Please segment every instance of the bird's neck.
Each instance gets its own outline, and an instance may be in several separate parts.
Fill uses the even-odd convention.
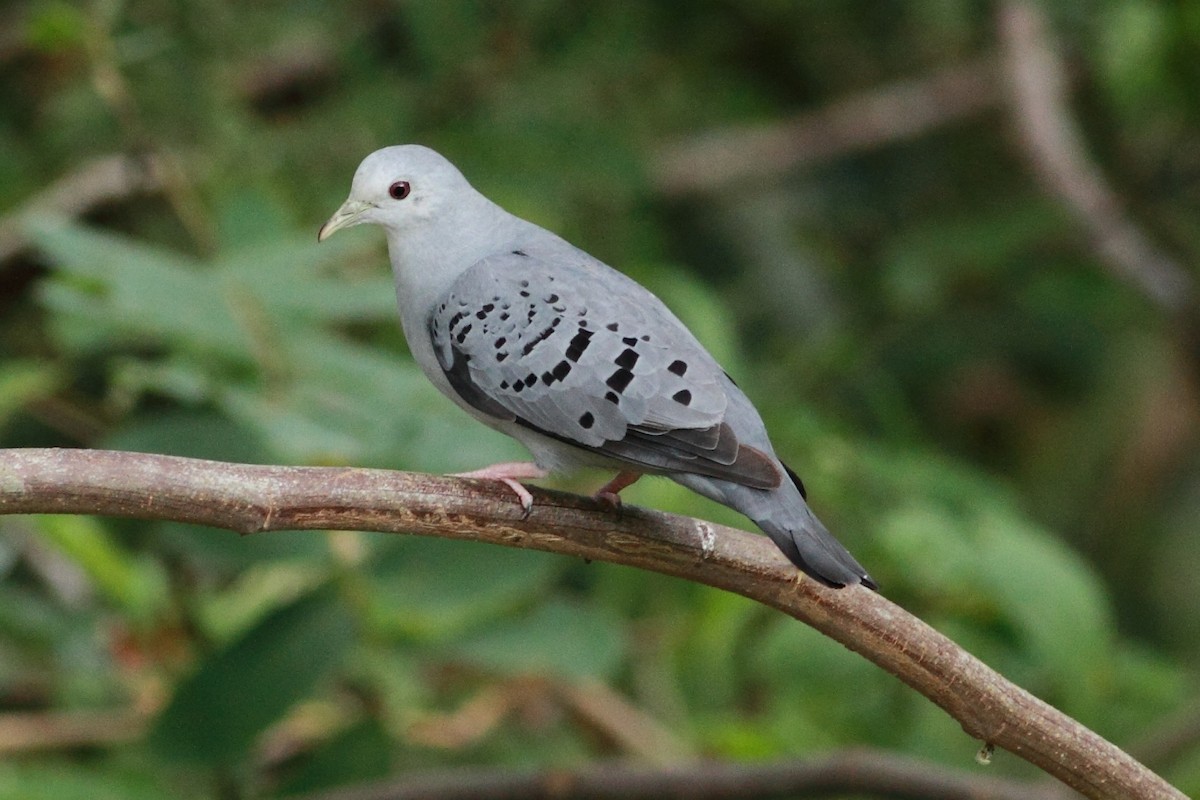
[[[425,225],[402,231],[386,230],[390,260],[393,268],[401,314],[407,325],[418,322],[413,315],[426,313],[462,274],[473,265],[496,251],[498,243],[520,238],[521,230],[530,224],[506,212],[478,193],[473,193],[451,208],[440,210],[438,225]],[[480,220],[489,220],[489,224],[480,225]]]

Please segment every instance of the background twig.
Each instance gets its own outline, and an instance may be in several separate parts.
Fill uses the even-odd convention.
[[[1089,160],[1083,138],[1070,113],[1067,103],[1065,67],[1053,42],[1045,14],[1032,3],[1007,2],[1000,5],[998,21],[1006,86],[1013,106],[1012,118],[1025,154],[1043,186],[1073,214],[1085,230],[1100,260],[1117,276],[1132,283],[1163,309],[1176,312],[1191,304],[1194,287],[1190,276],[1182,267],[1155,246],[1126,215],[1115,192],[1108,185],[1099,169]]]
[[[764,178],[808,163],[830,159],[892,141],[915,137],[933,128],[987,111],[999,105],[1003,98],[994,79],[996,64],[987,57],[957,65],[923,78],[901,81],[861,95],[856,95],[780,123],[715,130],[663,148],[652,161],[655,182],[662,193],[672,195],[710,191],[739,181]]]
[[[73,219],[106,203],[161,191],[164,185],[163,166],[158,157],[148,156],[137,157],[117,154],[101,157],[87,162],[52,183],[17,209],[0,218],[0,266],[28,247],[29,241],[21,227],[26,217],[44,213]]]
[[[1053,800],[1067,796],[1060,786],[1002,780],[955,772],[924,762],[866,750],[847,752],[812,761],[757,764],[698,764],[666,769],[652,769],[621,764],[609,764],[578,771],[551,771],[525,774],[493,769],[460,770],[406,777],[403,781],[384,782],[305,796],[299,800],[507,800],[571,800],[576,798],[625,800],[687,798],[691,800],[734,800],[748,798],[818,797],[860,792],[877,797],[918,800]]]

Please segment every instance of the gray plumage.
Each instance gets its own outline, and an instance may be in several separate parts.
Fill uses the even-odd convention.
[[[538,466],[551,472],[587,465],[634,473],[663,475],[709,498],[739,510],[757,523],[798,567],[827,585],[874,584],[865,571],[809,511],[800,481],[777,459],[761,420],[748,399],[682,323],[650,291],[548,231],[505,212],[473,189],[452,164],[427,147],[409,145],[385,148],[368,156],[356,171],[349,199],[320,231],[321,240],[341,228],[367,222],[382,225],[387,235],[403,329],[415,360],[434,384],[478,420],[517,439],[531,451]]]

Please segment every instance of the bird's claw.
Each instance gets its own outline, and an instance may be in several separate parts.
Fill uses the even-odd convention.
[[[593,495],[593,499],[606,506],[611,510],[620,513],[623,507],[623,502],[618,492],[600,490]]]
[[[516,495],[522,510],[521,520],[525,520],[529,517],[533,506],[533,498],[531,494],[524,486],[514,479],[504,478],[499,480],[510,488]]]
[[[623,504],[619,492],[639,479],[640,474],[632,472],[620,472],[593,495],[593,499],[618,513],[622,512]]]
[[[522,478],[541,478],[546,476],[546,472],[535,464],[526,462],[507,462],[467,472],[452,473],[452,476],[475,479],[496,480],[508,486],[516,495],[522,510],[521,520],[529,518],[533,505],[533,498],[531,494],[517,479]]]

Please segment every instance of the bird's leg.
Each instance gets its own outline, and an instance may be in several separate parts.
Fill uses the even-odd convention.
[[[523,511],[522,518],[528,517],[533,505],[532,495],[518,480],[523,479],[537,479],[546,477],[549,473],[532,462],[504,462],[468,472],[452,473],[451,477],[494,480],[500,481],[510,488],[516,495]]]
[[[641,473],[626,471],[621,471],[594,494],[593,498],[615,509],[620,509],[622,504],[619,492],[635,482],[641,477]]]

